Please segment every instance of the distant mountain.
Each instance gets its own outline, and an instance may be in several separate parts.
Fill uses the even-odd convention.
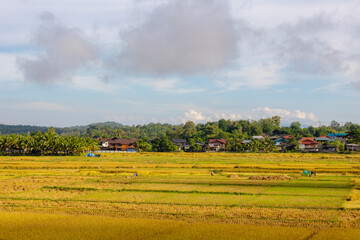
[[[27,125],[10,125],[0,124],[0,133],[3,134],[21,134],[30,132],[35,132],[39,131],[42,132],[46,132],[48,129],[48,127],[37,126]]]
[[[0,134],[4,135],[7,134],[24,134],[31,133],[39,131],[41,132],[45,132],[50,128],[48,127],[43,126],[23,125],[12,125],[0,124]],[[101,127],[119,128],[123,128],[125,125],[116,122],[112,122],[108,121],[109,122],[94,123],[86,125],[60,128],[55,127],[56,130],[58,134],[76,133],[74,134],[76,135],[86,132],[86,130],[92,126]]]
[[[104,127],[118,128],[122,128],[126,125],[123,125],[123,124],[111,121],[106,121],[108,122],[94,123],[87,125],[87,127],[97,125],[95,126]]]

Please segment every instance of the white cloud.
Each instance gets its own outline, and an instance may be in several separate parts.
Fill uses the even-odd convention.
[[[300,121],[309,124],[313,124],[318,121],[317,117],[313,113],[309,112],[305,112],[298,110],[290,111],[292,110],[274,108],[264,107],[257,107],[259,108],[254,108],[249,112],[219,112],[216,110],[209,110],[203,113],[192,110],[185,112],[185,120],[191,120],[195,122],[216,121],[221,119],[240,120],[240,119],[247,120],[257,120],[265,118],[270,118],[276,115],[281,117],[282,122],[289,123],[295,121]]]
[[[312,113],[310,112],[304,112],[297,109],[293,111],[292,111],[285,109],[280,109],[265,107],[257,107],[259,108],[252,109],[252,115],[256,118],[268,118],[277,115],[287,122],[303,120],[312,123],[318,121],[317,117]]]
[[[123,43],[123,50],[115,67],[125,68],[135,74],[148,74],[158,76],[177,74],[185,75],[201,73],[216,70],[228,65],[237,55],[237,32],[226,1],[210,0],[199,0],[195,1],[187,0],[174,0],[161,5],[153,10],[143,24],[121,34]]]
[[[310,112],[310,113],[303,112],[299,110],[295,110],[294,116],[298,119],[308,120],[312,121],[316,121],[318,120],[313,113]]]
[[[185,112],[185,120],[184,118],[183,122],[189,121],[200,122],[211,121],[211,118],[204,115],[200,112],[198,112],[192,109],[188,110],[190,111]]]
[[[22,80],[22,76],[21,75],[18,71],[16,67],[16,55],[12,54],[4,53],[0,53],[0,67],[1,65],[0,72],[0,82],[17,82]]]
[[[34,41],[35,46],[41,49],[42,52],[39,53],[31,59],[29,58],[19,57],[17,62],[20,71],[24,74],[25,80],[38,83],[49,83],[67,80],[74,72],[96,58],[96,51],[93,45],[88,42],[83,34],[78,30],[67,27],[58,22],[52,14],[48,12],[45,12],[40,16],[41,20],[41,25],[35,34]]]
[[[285,109],[272,109],[268,107],[259,107],[251,110],[256,115],[257,115],[262,118],[266,118],[271,117],[277,115],[283,117],[288,117],[291,115],[290,111],[289,111]]]

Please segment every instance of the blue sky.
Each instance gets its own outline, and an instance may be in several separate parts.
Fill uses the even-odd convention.
[[[108,121],[114,121],[126,124],[145,124],[151,122],[174,123],[215,121],[221,119],[257,119],[280,115],[284,124],[296,121],[309,125],[329,124],[333,120],[343,123],[348,121],[359,123],[360,113],[360,21],[360,4],[357,0],[329,1],[229,0],[76,0],[51,1],[45,0],[0,1],[0,124],[26,124],[62,127]]]

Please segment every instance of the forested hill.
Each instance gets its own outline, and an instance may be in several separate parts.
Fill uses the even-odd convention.
[[[151,123],[143,125],[135,125],[129,126],[114,122],[95,123],[87,125],[62,128],[56,128],[56,132],[62,136],[76,136],[96,138],[102,137],[137,138],[153,139],[165,135],[170,139],[194,139],[198,141],[206,141],[211,138],[220,138],[229,139],[233,138],[240,139],[248,139],[252,136],[258,136],[264,134],[270,136],[284,134],[290,134],[297,137],[316,137],[335,132],[353,132],[360,136],[360,125],[349,122],[342,125],[333,120],[329,126],[311,127],[313,126],[304,127],[298,122],[292,122],[289,127],[281,126],[281,119],[278,115],[271,118],[261,119],[256,121],[252,120],[227,120],[223,119],[216,121],[196,124],[190,121],[184,124],[173,125],[171,124]],[[0,135],[15,134],[26,134],[39,131],[46,132],[48,127],[31,126],[21,125],[0,125]]]
[[[56,128],[56,132],[59,134],[64,135],[75,135],[77,136],[82,135],[86,135],[88,129],[92,127],[99,128],[112,128],[110,129],[122,128],[125,126],[121,124],[114,122],[104,122],[102,123],[97,123],[86,125],[80,126],[76,126],[60,128]],[[44,133],[44,132],[48,131],[49,127],[42,126],[24,125],[12,125],[0,124],[0,135],[15,134],[24,134],[37,132],[39,131]]]
[[[17,134],[30,133],[39,131],[42,132],[46,132],[48,129],[48,127],[35,126],[27,125],[10,125],[0,124],[0,134],[4,134],[2,135],[9,134]]]

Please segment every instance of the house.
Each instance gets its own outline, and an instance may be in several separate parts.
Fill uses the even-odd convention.
[[[309,152],[314,152],[318,151],[318,142],[315,141],[313,137],[304,137],[299,140],[300,145],[298,149]]]
[[[243,144],[247,144],[251,142],[251,140],[243,140],[242,142]]]
[[[183,148],[186,151],[190,149],[190,144],[187,144],[187,143],[186,139],[173,139],[173,143],[178,149],[180,152]]]
[[[347,134],[348,133],[332,133],[328,134],[329,137],[336,140],[339,140],[345,143],[347,139],[346,140]]]
[[[281,145],[283,143],[289,142],[288,141],[288,140],[281,138],[278,139],[274,141],[276,146]]]
[[[280,139],[281,139],[281,137],[277,135],[273,136],[270,136],[269,139],[274,141]]]
[[[103,138],[99,139],[100,143],[101,143],[100,148],[101,150],[120,151],[124,151],[133,152],[135,151],[135,147],[134,143],[138,140],[136,139],[120,139],[116,137],[112,137],[114,138]]]
[[[225,150],[226,144],[227,141],[224,139],[209,139],[209,145],[210,151],[216,151]]]
[[[287,134],[285,135],[283,135],[280,137],[286,140],[290,140],[294,138],[294,136]]]
[[[331,152],[338,152],[337,146],[335,145],[321,145],[318,150],[318,152],[326,153]]]
[[[296,145],[290,143],[286,141],[284,142],[279,143],[281,144],[276,145],[277,150],[281,152],[284,152],[294,150],[296,149]]]
[[[327,143],[334,142],[334,139],[327,137],[318,137],[314,139],[316,140],[315,141],[319,142],[320,143]]]
[[[346,149],[350,151],[360,151],[360,145],[356,144],[346,144]]]
[[[264,139],[264,136],[253,136],[252,139],[256,139],[260,140]]]

